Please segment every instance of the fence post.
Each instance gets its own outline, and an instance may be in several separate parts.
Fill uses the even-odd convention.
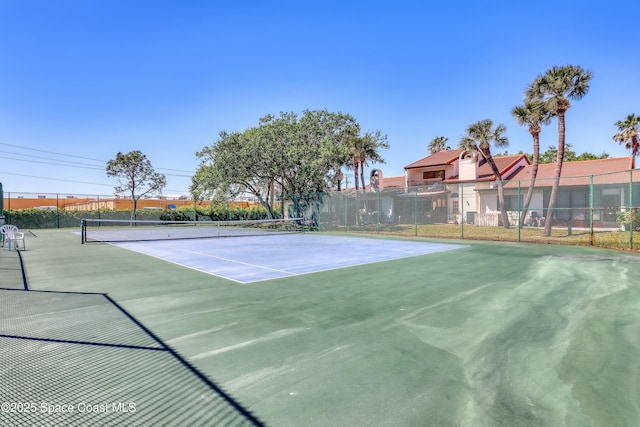
[[[377,234],[381,233],[380,232],[380,226],[381,212],[381,208],[380,189],[376,187],[377,210],[377,226],[376,224]]]
[[[56,193],[56,228],[60,229],[60,224],[59,215],[60,217],[59,210],[59,195],[60,194]]]
[[[521,216],[521,182],[522,181],[518,180],[518,210],[517,217],[518,237],[518,242],[522,241],[521,240],[521,229],[522,225]]]
[[[631,214],[630,219],[631,217],[630,232],[630,244],[629,248],[633,250],[633,235],[635,227],[634,221],[633,208],[633,171],[632,169],[628,172],[630,172],[629,193],[629,210]]]
[[[347,193],[345,193],[343,198],[344,208],[344,232],[347,233],[348,231],[348,204],[349,202]]]
[[[459,204],[461,213],[461,239],[464,239],[464,225],[466,221],[464,213],[464,184],[460,184],[460,195],[459,200],[460,200]]]
[[[593,201],[593,185],[594,177],[593,173],[590,177],[589,197],[590,215],[590,245],[594,247],[594,240],[593,219],[594,214]]]
[[[415,188],[414,201],[414,237],[418,237],[418,187],[413,187]]]

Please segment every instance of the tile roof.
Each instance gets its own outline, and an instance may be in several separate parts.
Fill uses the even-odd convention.
[[[563,162],[560,185],[588,185],[592,182],[590,176],[594,174],[594,184],[605,183],[628,182],[630,177],[629,173],[632,163],[632,157],[624,157],[620,158],[615,158],[581,161]],[[539,164],[536,180],[536,187],[552,186],[555,175],[556,163]],[[507,187],[516,187],[519,179],[522,185],[526,185],[531,180],[532,166],[528,165],[517,173],[510,179],[510,183],[506,184]],[[634,180],[640,178],[640,170],[633,170]]]
[[[523,154],[517,154],[519,155],[501,156],[494,157],[494,160],[502,176],[508,173],[513,166],[518,163],[522,159],[527,157]],[[481,157],[481,164],[478,170],[478,178],[473,182],[482,181],[493,181],[495,178],[490,165]],[[454,183],[461,182],[458,176],[453,176],[443,181],[443,183]]]
[[[381,184],[379,188],[381,189],[388,188],[405,188],[406,179],[405,176],[398,176],[396,177],[383,177]],[[366,190],[370,191],[372,186],[368,183],[366,186]],[[352,190],[351,189],[346,190]]]
[[[443,165],[447,165],[452,163],[458,159],[460,155],[464,150],[460,149],[456,149],[452,150],[440,151],[428,156],[406,166],[405,165],[405,169],[409,169],[425,167]]]
[[[405,187],[405,176],[403,175],[404,176],[390,177],[383,177],[382,184],[381,188],[398,187]]]

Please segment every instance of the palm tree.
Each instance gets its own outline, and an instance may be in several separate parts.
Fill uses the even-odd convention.
[[[352,136],[349,140],[350,166],[354,168],[355,188],[357,192],[359,189],[359,172],[361,163],[362,141],[360,137],[356,136]]]
[[[505,228],[509,228],[510,225],[505,204],[503,183],[501,175],[491,153],[491,142],[493,141],[495,146],[500,147],[508,146],[508,138],[502,134],[506,133],[506,128],[504,124],[497,125],[495,129],[492,129],[493,123],[490,119],[485,119],[472,124],[467,128],[465,134],[460,142],[459,147],[469,152],[480,152],[489,164],[496,179],[498,186],[498,194],[503,224]]]
[[[635,114],[631,114],[623,121],[617,121],[615,124],[619,131],[618,133],[614,135],[613,139],[620,144],[625,144],[626,148],[631,150],[632,162],[632,168],[635,168],[635,159],[638,155],[640,151],[640,143],[638,135],[640,131],[640,116],[636,117]]]
[[[568,66],[554,66],[535,79],[526,92],[527,99],[543,103],[547,110],[554,112],[558,119],[558,148],[556,161],[555,178],[551,192],[543,236],[548,237],[551,233],[551,228],[562,168],[565,145],[565,114],[571,105],[569,100],[578,100],[585,96],[590,88],[589,84],[592,78],[593,74],[579,66],[566,65]]]
[[[357,191],[359,187],[359,179],[363,190],[366,188],[364,170],[365,166],[371,163],[385,163],[378,150],[388,148],[387,139],[387,135],[381,135],[380,131],[376,131],[375,133],[367,132],[362,136],[353,137],[350,142],[350,148],[351,160],[354,170]]]
[[[439,151],[450,150],[450,148],[447,144],[448,138],[447,138],[443,136],[439,136],[435,138],[428,144],[428,146],[429,154],[433,154],[439,152]]]
[[[525,101],[524,105],[513,107],[512,114],[518,124],[522,126],[528,126],[529,133],[533,136],[533,151],[532,162],[531,181],[525,199],[520,216],[520,224],[524,224],[524,222],[532,196],[539,165],[540,157],[540,151],[539,136],[541,132],[541,124],[549,124],[553,116],[553,112],[546,110],[541,102]]]

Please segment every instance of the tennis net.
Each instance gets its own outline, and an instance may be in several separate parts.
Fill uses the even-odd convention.
[[[82,243],[99,242],[117,242],[186,239],[250,236],[305,232],[304,221],[300,218],[287,219],[257,220],[215,221],[169,221],[135,220],[82,219],[81,226]]]

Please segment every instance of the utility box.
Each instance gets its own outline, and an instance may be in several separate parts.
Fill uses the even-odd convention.
[[[469,224],[475,224],[475,218],[476,212],[474,211],[467,211],[466,214],[466,223]]]

